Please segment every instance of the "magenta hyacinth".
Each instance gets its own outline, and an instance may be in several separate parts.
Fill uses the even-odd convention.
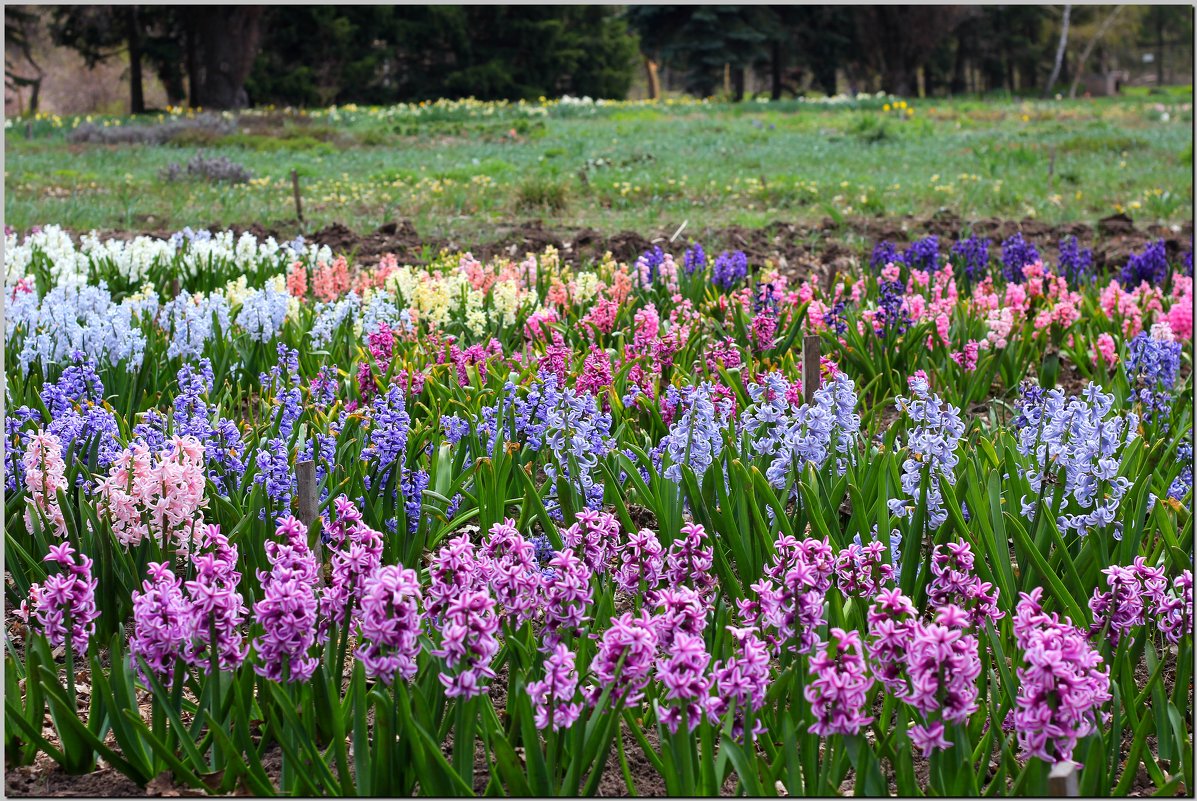
[[[475,547],[467,535],[460,535],[438,550],[430,559],[426,609],[432,620],[438,620],[453,599],[466,592],[479,590],[488,586],[482,576]]]
[[[571,548],[567,548],[556,553],[549,562],[551,575],[544,578],[545,606],[545,625],[543,637],[545,647],[552,647],[561,641],[562,637],[574,635],[589,618],[587,613],[593,603],[592,572],[588,565],[576,556]]]
[[[620,542],[618,521],[615,516],[609,513],[587,509],[578,513],[577,522],[560,533],[565,546],[573,548],[592,570],[599,575],[605,575],[609,563],[619,547]]]
[[[441,625],[441,647],[432,651],[433,655],[443,658],[446,670],[438,674],[448,697],[471,698],[489,691],[485,683],[496,675],[489,664],[499,649],[499,643],[495,635],[499,628],[499,617],[496,611],[496,602],[487,590],[483,589],[463,592],[451,598],[448,602]]]
[[[564,643],[557,643],[545,663],[545,676],[543,680],[530,682],[526,688],[533,701],[535,726],[541,730],[551,727],[555,731],[568,728],[581,716],[581,704],[576,701],[578,683],[579,679],[575,665],[576,656]]]
[[[665,691],[663,707],[658,710],[659,719],[671,733],[676,733],[684,718],[689,732],[697,727],[709,706],[713,678],[708,671],[710,655],[701,636],[683,632],[676,632],[668,646],[663,647],[664,653],[657,660],[657,677]]]
[[[874,719],[865,714],[868,693],[875,682],[865,661],[859,632],[833,628],[828,641],[810,660],[810,673],[816,677],[804,690],[805,699],[810,702],[815,721],[808,729],[817,736],[856,735]]]
[[[274,681],[308,681],[315,670],[319,661],[309,653],[317,638],[317,570],[316,561],[307,544],[307,528],[299,521],[289,516],[279,520],[276,535],[283,538],[283,542],[267,541],[265,547],[267,558],[271,565],[271,572],[259,571],[258,577],[262,587],[262,598],[254,604],[254,616],[264,632],[253,642],[258,656],[255,672]]]
[[[638,618],[628,612],[611,621],[611,626],[603,633],[597,653],[591,663],[591,670],[598,684],[588,688],[587,697],[592,705],[597,703],[605,689],[610,688],[612,706],[632,707],[641,701],[654,664],[657,647],[657,630],[653,619],[644,611]]]
[[[668,584],[675,586],[688,586],[696,590],[706,603],[710,602],[715,592],[716,580],[713,574],[714,552],[703,526],[691,523],[682,527],[681,536],[671,544],[666,557],[665,577]]]
[[[894,567],[885,558],[885,549],[881,542],[874,541],[864,546],[851,544],[839,552],[835,561],[835,566],[839,589],[845,598],[859,597],[871,598],[894,581],[895,573]]]
[[[907,672],[910,684],[905,700],[927,719],[926,725],[916,724],[912,726],[911,737],[926,756],[933,750],[950,745],[939,728],[944,723],[964,723],[977,709],[978,688],[976,682],[981,670],[977,638],[968,632],[968,615],[958,607],[950,605],[940,609],[935,623],[916,622],[912,628],[911,640],[906,654]],[[929,719],[938,712],[938,720]]]
[[[946,544],[946,553],[942,546],[936,545],[933,552],[931,567],[932,579],[927,588],[929,603],[933,609],[940,609],[953,604],[967,612],[971,626],[984,627],[986,620],[997,621],[1005,616],[998,606],[999,591],[988,582],[982,582],[974,571],[974,558],[969,545],[964,540]]]
[[[356,653],[363,665],[366,675],[391,685],[397,676],[408,682],[415,677],[420,646],[419,640],[424,618],[421,610],[422,594],[415,570],[389,565],[378,568],[365,582],[361,603],[361,617],[360,622],[362,642]]]
[[[238,551],[216,525],[208,525],[201,528],[197,547],[191,556],[196,578],[185,583],[190,602],[194,637],[190,661],[211,674],[211,651],[216,650],[219,670],[233,670],[242,663],[248,650],[243,644],[241,627],[247,610],[243,598],[237,591],[241,576],[237,571]]]
[[[866,614],[869,636],[869,653],[875,675],[889,691],[900,696],[905,692],[907,685],[904,671],[906,654],[915,624],[916,610],[911,601],[896,588],[882,589]]]
[[[743,742],[748,714],[755,714],[763,706],[770,679],[770,658],[767,644],[757,635],[755,628],[727,626],[736,644],[734,655],[725,661],[717,662],[712,672],[716,691],[710,703],[710,712],[713,718],[720,719],[731,709],[735,709],[732,726],[732,737]],[[754,718],[750,736],[754,739],[765,730],[760,720]]]
[[[175,576],[167,563],[151,562],[148,566],[148,578],[142,584],[143,590],[132,592],[133,612],[133,631],[130,641],[130,663],[148,685],[148,679],[139,660],[143,660],[151,672],[168,686],[172,686],[177,660],[186,658],[189,645],[194,635],[194,623],[190,605],[184,596],[182,580]]]
[[[489,581],[491,589],[511,625],[517,627],[533,619],[541,607],[544,591],[541,574],[536,559],[534,546],[517,531],[514,520],[507,519],[492,526],[482,549],[481,562],[482,573]]]
[[[319,637],[323,640],[327,635],[329,626],[333,624],[340,626],[348,625],[360,605],[366,579],[377,569],[381,562],[383,545],[381,534],[364,523],[361,514],[345,495],[335,498],[336,518],[328,527],[331,570],[331,580],[321,593]]]
[[[619,551],[619,565],[614,575],[616,585],[625,592],[633,594],[643,594],[647,602],[651,603],[655,602],[655,591],[664,578],[665,552],[655,533],[647,529],[643,529],[638,532],[630,535]]]
[[[1029,593],[1022,593],[1014,618],[1014,631],[1018,646],[1023,652],[1023,664],[1017,670],[1019,688],[1012,719],[1018,741],[1024,753],[1053,763],[1070,760],[1077,741],[1096,730],[1101,706],[1111,699],[1109,668],[1102,669],[1102,658],[1081,632],[1066,617],[1062,622],[1057,613],[1044,614],[1040,602],[1043,588],[1036,588]]]
[[[49,551],[42,561],[58,564],[63,570],[48,576],[43,584],[34,583],[30,588],[30,598],[21,604],[18,614],[25,622],[45,635],[52,647],[69,645],[77,657],[83,657],[87,652],[90,638],[95,632],[95,621],[100,615],[95,603],[96,580],[91,573],[93,561],[82,553],[76,562],[74,549],[68,542],[49,546]]]

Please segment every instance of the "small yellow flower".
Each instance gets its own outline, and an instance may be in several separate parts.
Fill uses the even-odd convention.
[[[888,113],[891,109],[890,105],[887,103],[883,105],[883,111]]]

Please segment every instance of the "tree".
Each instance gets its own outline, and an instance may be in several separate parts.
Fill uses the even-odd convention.
[[[194,26],[198,56],[195,66],[197,97],[192,97],[192,104],[219,109],[240,109],[250,105],[245,83],[253,67],[260,41],[265,6],[207,6],[188,20]],[[277,11],[287,11],[280,7]]]
[[[1071,12],[1071,5],[1066,3],[1063,13],[1060,37],[1052,71],[1043,92],[1045,98],[1049,97],[1052,89],[1060,74],[1068,39],[1068,35]]]
[[[39,104],[41,83],[45,74],[32,55],[31,40],[39,21],[37,16],[30,11],[13,6],[5,6],[5,77],[6,87],[14,90],[20,87],[30,87],[29,112],[36,114]],[[24,61],[23,66],[18,61]]]
[[[859,42],[868,64],[881,75],[883,90],[897,95],[911,96],[916,88],[916,72],[926,61],[934,48],[951,33],[964,16],[964,10],[958,6],[859,6],[854,9]]]

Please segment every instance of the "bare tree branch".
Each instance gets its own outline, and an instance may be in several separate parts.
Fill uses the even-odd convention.
[[[1104,35],[1124,7],[1123,5],[1117,5],[1101,24],[1091,40],[1083,51],[1077,65],[1074,78],[1069,94],[1070,99],[1074,99],[1080,81],[1084,73],[1085,66],[1094,48]]]

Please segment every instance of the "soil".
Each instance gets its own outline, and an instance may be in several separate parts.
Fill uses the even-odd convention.
[[[1105,218],[1093,226],[1083,223],[1048,225],[1028,218],[1021,221],[988,218],[967,222],[951,212],[941,212],[928,218],[903,217],[848,219],[839,224],[829,218],[813,224],[776,220],[760,228],[730,227],[684,230],[671,245],[675,251],[700,241],[710,254],[722,249],[742,249],[754,265],[770,260],[792,277],[804,278],[814,274],[824,279],[858,261],[875,243],[888,239],[900,245],[928,233],[950,240],[973,233],[990,238],[995,245],[1018,231],[1043,252],[1052,254],[1061,238],[1075,236],[1081,245],[1092,249],[1097,269],[1121,268],[1128,256],[1156,239],[1164,239],[1169,257],[1175,259],[1192,245],[1193,222],[1174,227],[1150,225],[1140,228],[1124,213]],[[675,231],[663,229],[646,234],[629,231],[606,234],[589,227],[547,227],[543,220],[534,219],[493,227],[490,235],[466,242],[443,237],[422,235],[408,219],[388,223],[371,232],[361,234],[338,222],[305,235],[305,239],[329,246],[335,253],[353,254],[358,263],[370,265],[386,254],[395,254],[400,263],[418,265],[442,249],[468,250],[483,260],[497,255],[515,259],[553,244],[567,261],[578,263],[601,258],[605,252],[628,262],[655,245],[667,247]],[[238,234],[247,231],[260,238],[292,239],[296,225],[292,222],[232,228]],[[147,233],[166,238],[172,231],[104,231],[102,235],[126,240]]]

